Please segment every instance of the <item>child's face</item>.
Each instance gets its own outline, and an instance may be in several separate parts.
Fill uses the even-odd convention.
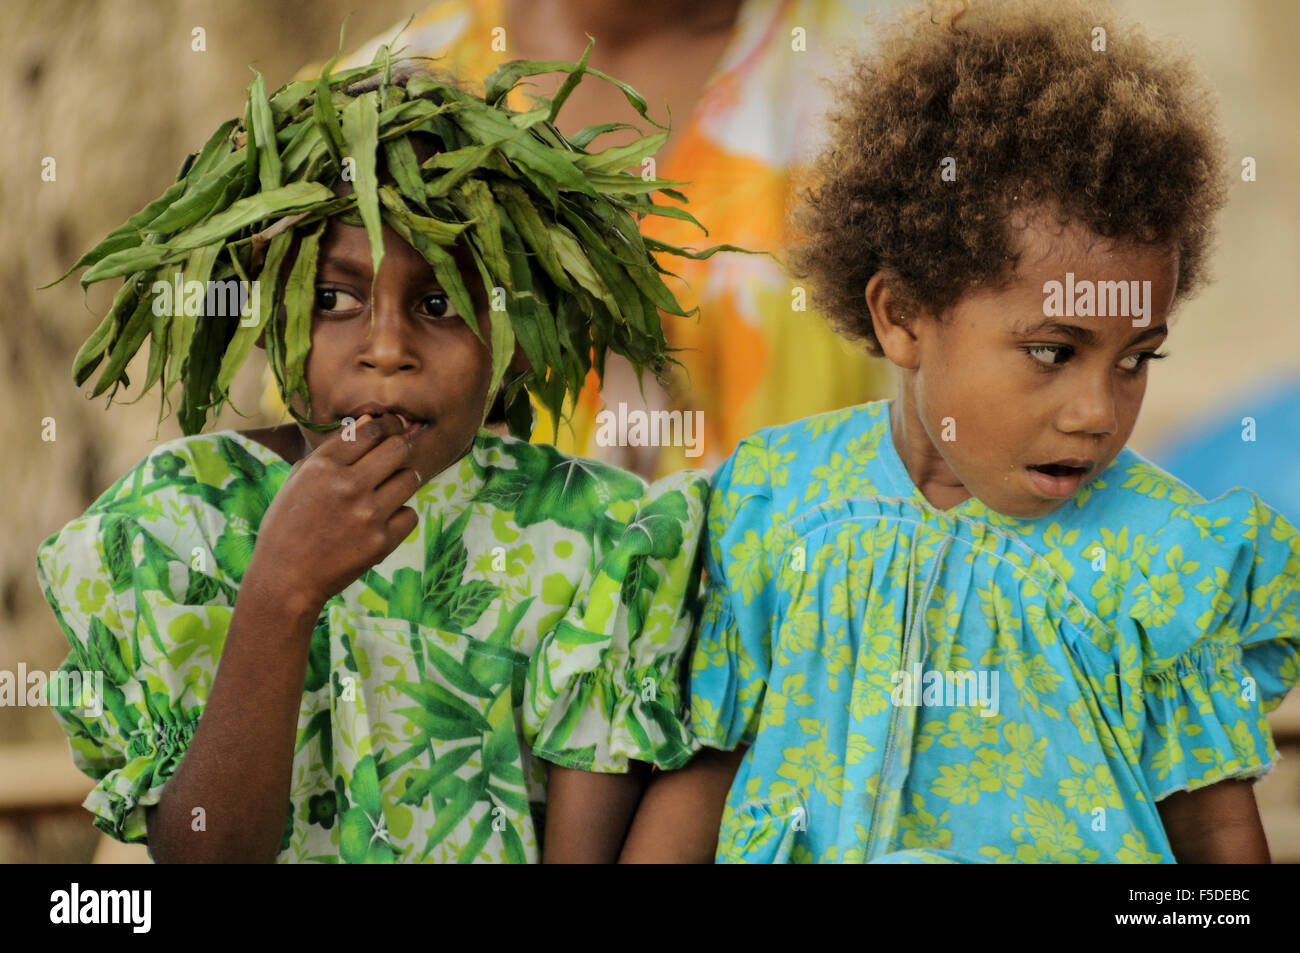
[[[973,494],[991,508],[1006,515],[1030,519],[1050,513],[1104,469],[1124,447],[1133,431],[1146,388],[1148,356],[1164,341],[1178,273],[1175,254],[1129,243],[1116,244],[1075,225],[1064,228],[1041,221],[1028,223],[1022,232],[1020,265],[1010,285],[967,293],[940,321],[924,320],[912,323],[912,342],[903,363],[906,446],[899,448],[915,480],[929,479],[950,497],[943,509]],[[1101,282],[1136,282],[1141,299],[1130,298],[1127,312],[1116,316],[1118,297],[1106,301],[1110,316],[1079,316],[1062,311],[1070,273],[1076,306],[1086,282],[1108,290]],[[1061,283],[1058,301],[1048,300],[1047,282]],[[1073,464],[1078,470],[1037,469],[1050,464]]]
[[[374,288],[372,329],[371,294],[372,265],[366,229],[335,221],[330,222],[322,238],[318,260],[311,344],[305,374],[312,402],[312,422],[331,423],[380,408],[404,415],[416,449],[411,465],[426,481],[466,453],[482,421],[491,375],[491,355],[452,306],[426,260],[385,223],[383,230],[384,254]],[[490,339],[488,313],[481,307],[476,319],[485,340]],[[329,437],[303,428],[304,437],[313,449]],[[303,414],[301,400],[294,406]]]

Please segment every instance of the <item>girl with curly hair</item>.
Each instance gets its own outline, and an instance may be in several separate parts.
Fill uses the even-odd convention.
[[[900,369],[898,397],[758,431],[714,474],[708,519],[707,597],[691,673],[692,729],[706,753],[649,790],[626,846],[627,855],[707,859],[737,862],[1108,862],[1267,861],[1268,853],[1251,786],[1278,757],[1265,717],[1300,678],[1300,536],[1281,516],[1244,488],[1208,501],[1126,447],[1175,308],[1201,283],[1212,222],[1226,191],[1215,120],[1187,65],[1113,17],[1080,4],[975,2],[967,11],[915,10],[861,60],[843,88],[829,147],[802,205],[795,267],[841,330]]]

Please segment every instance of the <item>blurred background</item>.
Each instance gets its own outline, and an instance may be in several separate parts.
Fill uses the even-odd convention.
[[[340,26],[349,14],[346,48],[367,54],[366,42],[417,14],[425,44],[455,35],[463,51],[479,44],[487,59],[466,55],[465,64],[539,57],[532,38],[491,55],[490,19],[502,16],[502,0],[424,5],[407,0],[102,0],[17,0],[6,6],[7,26],[0,38],[0,153],[9,176],[0,177],[0,284],[14,297],[0,315],[7,358],[0,399],[10,410],[0,418],[0,498],[5,516],[0,544],[0,670],[54,670],[66,658],[66,643],[35,581],[35,550],[158,442],[181,436],[173,417],[158,425],[158,394],[106,411],[74,389],[69,370],[74,352],[108,307],[112,290],[100,287],[83,296],[75,280],[40,292],[91,245],[170,184],[185,154],[198,148],[218,123],[241,112],[251,64],[273,89],[335,54]],[[1295,306],[1300,297],[1300,180],[1288,170],[1300,147],[1295,97],[1300,77],[1293,37],[1300,35],[1300,5],[1288,0],[1116,0],[1114,8],[1160,38],[1175,38],[1193,56],[1219,97],[1231,171],[1248,155],[1256,161],[1257,181],[1234,179],[1212,267],[1217,281],[1179,310],[1167,349],[1174,357],[1155,368],[1133,445],[1208,495],[1244,484],[1300,523],[1300,337]],[[78,862],[143,859],[143,850],[105,843],[80,805],[90,783],[73,768],[62,734],[47,709],[0,707],[0,862]],[[834,23],[840,44],[868,43],[867,13],[887,14],[900,3],[857,0],[748,0],[729,54],[739,76],[763,24]],[[1256,791],[1275,860],[1300,863],[1300,693],[1271,717],[1284,759]],[[244,429],[280,422],[266,396],[264,365],[256,351],[235,385],[234,402],[249,419],[226,410],[215,429]],[[820,409],[792,399],[772,406],[716,395],[710,411],[742,432]],[[808,133],[803,150],[815,145],[818,102],[806,95],[784,103]],[[737,305],[736,328],[759,327],[749,365],[784,347]],[[884,367],[862,364],[860,400],[893,394]],[[810,43],[806,60],[816,71],[834,73],[839,59],[827,44]],[[778,199],[799,156],[766,157]],[[645,92],[634,71],[672,71],[671,61],[611,70]],[[689,156],[689,110],[674,109],[674,127],[686,125],[677,156]],[[546,58],[577,59],[586,42],[578,37]],[[727,107],[704,96],[695,110],[716,117]],[[788,314],[788,286],[762,274],[745,279],[774,282]],[[711,174],[702,167],[658,174],[688,179]],[[1255,419],[1255,441],[1240,440],[1244,417]],[[710,458],[726,454],[730,435],[719,433]],[[827,392],[812,397],[833,406],[854,402]],[[57,440],[42,440],[46,417],[55,418]],[[672,463],[623,460],[648,472]],[[55,159],[54,181],[41,178],[45,158]],[[600,31],[591,63],[604,69]],[[564,4],[564,0],[534,0],[534,11]],[[744,239],[714,230],[707,242]],[[636,120],[625,105],[608,119]],[[663,122],[662,102],[651,98],[651,114]],[[833,360],[862,362],[841,349]],[[703,297],[701,326],[711,318]]]

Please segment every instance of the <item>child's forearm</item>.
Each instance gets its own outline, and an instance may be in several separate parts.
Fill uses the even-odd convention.
[[[1252,782],[1244,780],[1225,780],[1195,791],[1174,793],[1158,803],[1159,812],[1178,863],[1270,863],[1271,859],[1255,801]]]
[[[746,749],[742,747],[733,753],[705,748],[687,765],[679,770],[661,773],[653,779],[641,802],[619,861],[626,863],[711,863],[714,858],[722,813],[726,797]]]
[[[547,808],[542,859],[544,863],[612,863],[616,861],[645,784],[646,764],[632,761],[627,774],[601,774],[551,765],[547,787]]]
[[[318,613],[309,606],[295,606],[254,584],[251,565],[236,605],[210,696],[186,754],[164,790],[159,804],[147,810],[149,845],[156,862],[272,862],[278,853],[286,824],[297,723],[303,694],[310,638]],[[202,808],[203,825],[196,825],[195,808]]]

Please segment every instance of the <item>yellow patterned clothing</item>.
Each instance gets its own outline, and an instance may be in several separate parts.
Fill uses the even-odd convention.
[[[748,0],[742,5],[731,39],[671,152],[658,158],[657,176],[687,182],[688,210],[710,230],[707,236],[688,223],[655,216],[642,222],[645,235],[694,249],[724,243],[780,254],[789,236],[786,220],[799,173],[816,149],[819,117],[830,104],[817,78],[833,70],[832,53],[862,33],[863,5],[817,0]],[[658,453],[657,473],[717,465],[754,430],[882,396],[888,382],[887,365],[837,337],[814,311],[799,310],[804,296],[776,261],[767,255],[718,254],[703,262],[667,258],[660,262],[684,280],[667,279],[682,305],[700,312],[689,319],[665,314],[665,334],[685,368],[674,388],[674,408],[702,412],[702,456],[687,456],[684,447],[665,447]],[[439,66],[481,93],[482,81],[501,64],[512,59],[504,0],[444,0],[427,6],[393,44],[403,55],[440,56]],[[606,457],[596,440],[596,414],[603,408],[594,371],[574,410],[571,429],[563,426],[553,442],[550,419],[542,412],[534,436],[575,454]],[[340,69],[369,63],[378,48],[397,34],[400,23],[340,61]],[[523,88],[512,92],[511,108],[522,110],[531,106]],[[317,75],[323,64],[313,64],[299,78]],[[634,114],[609,116],[609,121],[639,119]],[[662,121],[662,105],[652,104],[652,115]]]

